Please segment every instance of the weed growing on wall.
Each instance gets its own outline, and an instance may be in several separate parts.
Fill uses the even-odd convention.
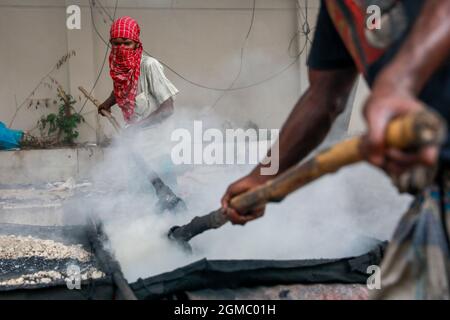
[[[66,93],[60,85],[58,85],[58,96],[60,103],[57,113],[51,113],[41,118],[38,122],[40,130],[53,140],[54,143],[61,143],[70,145],[74,144],[77,137],[79,136],[78,125],[85,121],[82,115],[76,112],[73,106],[76,102],[72,96],[72,95]]]

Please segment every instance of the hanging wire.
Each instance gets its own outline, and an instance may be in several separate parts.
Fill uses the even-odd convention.
[[[176,75],[183,80],[197,87],[213,91],[225,91],[225,92],[242,90],[251,88],[260,85],[273,79],[277,77],[291,67],[299,58],[299,54],[296,58],[296,61],[293,61],[278,71],[267,77],[255,82],[250,84],[237,87],[229,88],[223,88],[210,86],[191,80],[177,71],[167,64],[162,60],[154,56],[150,53],[144,49],[144,51],[147,55],[156,59],[165,67]],[[109,46],[109,44],[96,29],[96,33],[105,45]],[[96,27],[94,23],[94,30]]]
[[[104,40],[97,28],[94,20],[93,11],[94,0],[89,0],[90,12],[91,18],[91,22],[97,35],[101,38],[104,43],[105,41],[106,47],[105,54],[103,60],[101,68],[91,89],[89,92],[90,96],[93,92],[99,80],[104,69],[110,48],[110,44]],[[118,4],[118,0],[116,0],[116,1],[113,14],[111,21],[115,20]],[[88,99],[87,96],[81,108],[78,112],[78,114],[81,114],[87,103]]]

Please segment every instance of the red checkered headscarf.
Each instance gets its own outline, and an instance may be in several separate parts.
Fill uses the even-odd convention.
[[[110,39],[119,38],[125,38],[130,39],[138,43],[137,49],[131,49],[121,46],[117,47],[113,47],[109,58],[110,68],[110,74],[113,80],[115,98],[117,103],[122,110],[125,120],[128,122],[133,114],[135,106],[135,100],[138,88],[138,82],[140,74],[140,66],[143,49],[140,39],[140,28],[136,21],[130,17],[126,16],[118,19],[112,24],[110,32]]]

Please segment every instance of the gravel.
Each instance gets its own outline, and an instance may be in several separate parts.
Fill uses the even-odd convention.
[[[77,265],[80,269],[81,280],[104,278],[105,274],[96,268],[93,255],[79,244],[71,245],[66,245],[57,241],[34,238],[30,236],[0,235],[0,288],[6,286],[25,286],[41,284],[50,284],[53,282],[63,280],[67,278],[67,269],[69,265]]]
[[[37,271],[39,272],[28,274],[24,274],[17,277],[8,279],[0,282],[0,288],[3,286],[9,287],[12,286],[22,286],[42,284],[50,284],[59,280],[64,280],[68,278],[67,272],[51,271]],[[104,278],[105,274],[94,267],[89,268],[81,271],[81,280],[96,279]]]
[[[34,238],[30,236],[27,237],[11,235],[0,235],[0,259],[14,259],[26,257],[43,257],[47,259],[63,259],[70,258],[78,260],[81,262],[85,262],[91,259],[91,253],[83,249],[81,245],[67,245],[51,240],[45,240]]]

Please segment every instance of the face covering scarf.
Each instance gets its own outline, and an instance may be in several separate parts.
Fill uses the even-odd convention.
[[[113,47],[109,58],[110,70],[110,74],[113,80],[114,93],[116,101],[121,109],[126,121],[129,122],[131,117],[134,113],[135,103],[138,87],[138,82],[140,74],[140,66],[143,49],[140,39],[140,28],[136,21],[130,17],[121,17],[112,24],[110,34],[110,39],[119,38],[123,38],[130,39],[138,43],[137,48],[133,49],[122,46],[124,45]]]

